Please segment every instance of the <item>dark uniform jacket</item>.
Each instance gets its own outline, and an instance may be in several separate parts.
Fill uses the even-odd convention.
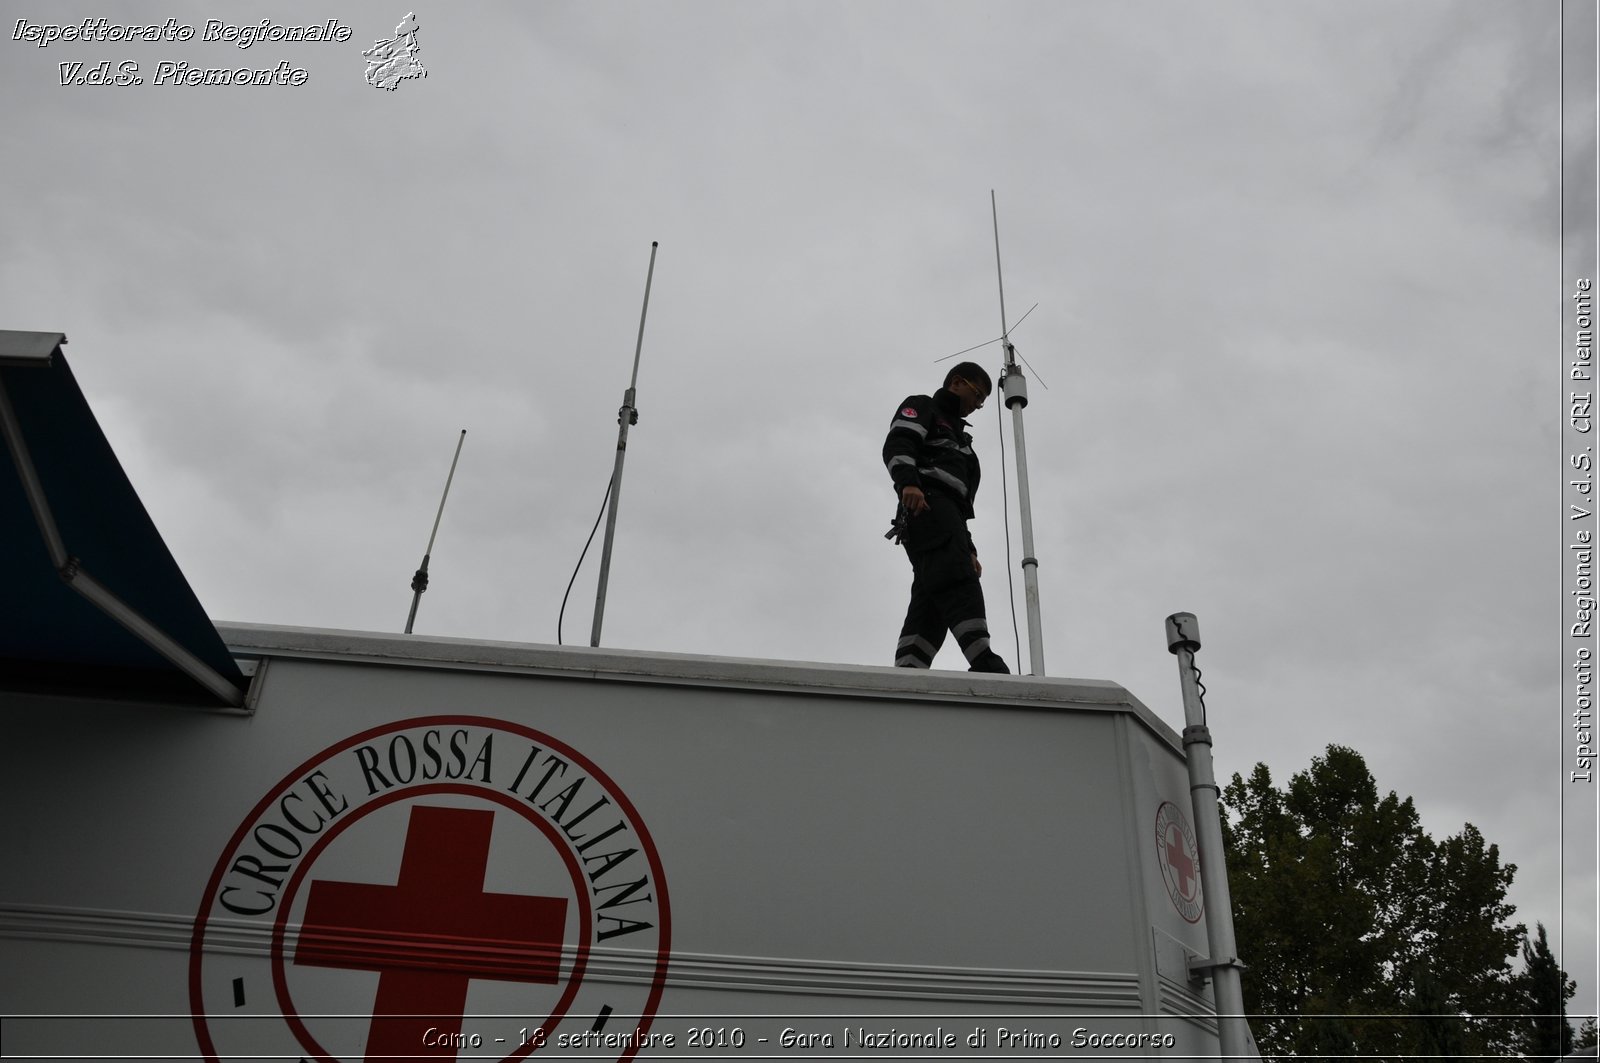
[[[965,519],[974,517],[973,504],[981,477],[979,460],[972,448],[971,436],[965,431],[968,423],[959,416],[959,399],[952,393],[941,387],[933,396],[915,395],[903,400],[896,412],[883,447],[883,460],[894,483],[897,496],[905,486],[918,486],[927,494],[942,494],[954,501]]]

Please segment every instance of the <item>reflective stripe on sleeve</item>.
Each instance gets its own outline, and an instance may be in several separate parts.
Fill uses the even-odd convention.
[[[896,418],[891,425],[891,431],[898,429],[908,429],[914,432],[921,438],[926,438],[928,429],[926,427],[913,421],[908,420],[901,418]]]

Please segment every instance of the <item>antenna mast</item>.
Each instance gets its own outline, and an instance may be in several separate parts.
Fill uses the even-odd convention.
[[[1002,322],[1002,342],[1005,354],[1001,385],[1006,407],[1012,411],[1014,432],[1020,518],[1024,556],[1021,561],[1024,579],[1026,612],[1029,635],[1030,674],[1041,676],[1045,674],[1040,606],[1031,514],[1031,508],[1022,412],[1028,401],[1025,379],[1017,363],[1015,349],[1010,340],[1005,310],[995,194],[991,189],[991,204],[994,228],[997,274]]]
[[[648,270],[631,379],[618,414],[619,432],[601,560],[596,602],[591,633],[591,646],[599,646],[622,479],[626,445],[629,427],[637,422],[638,414],[634,405],[637,377],[654,264],[658,242],[653,241]]]
[[[421,595],[428,587],[428,568],[432,550],[445,504],[467,430],[462,429],[460,435],[429,541],[428,546],[419,568],[414,575],[411,586],[414,593],[404,632],[411,635]]]

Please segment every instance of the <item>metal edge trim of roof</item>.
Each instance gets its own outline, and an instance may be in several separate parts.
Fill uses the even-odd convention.
[[[56,350],[67,342],[65,334],[57,332],[38,332],[0,329],[0,366],[41,366],[49,364]]]
[[[1181,755],[1181,736],[1120,684],[1104,680],[914,670],[887,666],[831,664],[497,641],[348,630],[218,622],[215,627],[235,657],[259,656],[460,670],[534,674],[675,685],[703,685],[794,694],[819,693],[870,699],[896,698],[1020,708],[1128,712]]]

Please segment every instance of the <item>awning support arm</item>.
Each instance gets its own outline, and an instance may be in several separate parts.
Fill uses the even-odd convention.
[[[69,552],[60,534],[4,383],[0,380],[0,430],[10,451],[52,565],[67,584],[186,674],[230,706],[240,707],[244,700],[244,692],[157,627],[84,570],[79,559]]]

